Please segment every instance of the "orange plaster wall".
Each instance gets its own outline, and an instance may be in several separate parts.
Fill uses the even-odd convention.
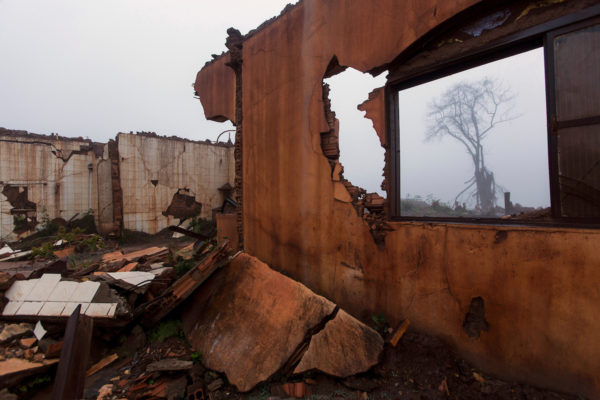
[[[600,395],[600,317],[600,233],[592,230],[527,228],[409,223],[390,223],[396,229],[387,235],[383,249],[376,246],[364,220],[358,216],[351,204],[335,200],[331,169],[320,148],[320,133],[328,130],[323,109],[321,81],[334,54],[342,65],[366,71],[389,62],[424,33],[478,1],[392,0],[306,0],[243,42],[243,213],[245,250],[273,267],[279,268],[363,319],[381,311],[392,324],[408,317],[417,329],[443,337],[463,355],[491,374],[596,397]],[[483,297],[490,329],[478,339],[469,338],[461,328],[472,297]]]
[[[207,119],[223,122],[229,120],[235,123],[235,75],[233,70],[225,65],[230,61],[230,56],[228,53],[211,63],[206,65],[198,74],[194,85],[194,89],[199,96]]]

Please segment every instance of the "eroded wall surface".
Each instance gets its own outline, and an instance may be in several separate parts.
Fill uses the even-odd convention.
[[[123,221],[125,229],[155,233],[173,224],[178,224],[182,219],[190,218],[199,214],[205,218],[212,218],[212,209],[222,205],[223,198],[218,188],[228,183],[233,183],[234,166],[233,145],[217,145],[172,138],[165,138],[149,135],[119,134],[117,138],[119,154],[119,164],[121,188],[123,193]]]
[[[97,164],[103,157],[104,149],[102,145],[95,145],[90,140],[61,138],[57,136],[36,135],[19,132],[0,131],[0,238],[15,238],[31,229],[45,217],[50,219],[61,218],[68,220],[77,214],[83,214],[91,210],[97,210],[97,177],[94,172]]]
[[[103,233],[118,232],[122,229],[136,230],[153,234],[169,226],[198,215],[212,219],[212,209],[223,205],[223,197],[218,189],[225,184],[234,182],[234,168],[233,145],[197,142],[175,138],[160,137],[154,134],[120,134],[108,144],[96,143],[81,138],[73,139],[63,137],[32,134],[22,131],[11,131],[0,128],[0,239],[13,240],[31,233],[45,219],[61,218],[67,221],[78,214],[82,215],[90,211],[94,214],[98,230]]]
[[[338,179],[321,146],[321,133],[331,131],[324,110],[322,81],[335,55],[340,65],[366,72],[386,65],[419,38],[443,22],[476,4],[476,0],[443,1],[351,0],[305,0],[246,37],[243,43],[242,84],[238,93],[243,113],[243,237],[245,250],[275,268],[279,268],[363,319],[381,312],[392,324],[408,317],[417,329],[442,337],[466,357],[491,374],[594,397],[600,396],[600,344],[598,340],[600,303],[600,233],[595,230],[560,228],[528,228],[447,224],[387,222],[389,230],[381,243],[376,243],[369,222],[358,214],[344,185]],[[219,110],[215,120],[224,116],[222,104],[230,104],[231,93],[220,99],[217,91],[208,96],[200,95],[205,110]],[[210,64],[200,72],[196,85],[224,77],[223,62]],[[381,126],[381,117],[368,104],[362,108]]]

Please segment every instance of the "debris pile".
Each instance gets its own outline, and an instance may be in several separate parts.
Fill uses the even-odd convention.
[[[2,246],[0,269],[0,372],[1,399],[33,398],[78,399],[145,399],[306,398],[313,396],[366,399],[376,393],[376,398],[423,392],[430,398],[446,398],[458,390],[454,375],[432,378],[433,388],[425,387],[413,379],[414,370],[406,369],[404,378],[399,377],[397,368],[401,362],[396,353],[407,349],[402,343],[410,323],[407,319],[393,331],[382,315],[373,316],[373,328],[356,319],[334,303],[249,255],[234,251],[216,229],[200,233],[172,226],[168,241],[162,236],[146,237],[141,246],[122,244],[81,232],[63,232],[62,237],[16,250],[8,244]],[[454,374],[491,390],[490,381],[478,371],[470,370],[464,375]]]

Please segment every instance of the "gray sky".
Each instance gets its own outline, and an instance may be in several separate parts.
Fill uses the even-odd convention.
[[[225,50],[226,29],[232,26],[245,33],[279,13],[290,0],[174,0],[0,0],[0,127],[46,134],[54,132],[67,137],[82,136],[98,141],[107,141],[119,132],[148,131],[200,140],[208,138],[214,140],[221,131],[232,128],[230,123],[217,123],[205,120],[200,102],[194,98],[192,84],[198,71],[211,56]],[[489,137],[488,160],[498,183],[513,193],[513,200],[526,205],[543,206],[549,204],[545,134],[545,111],[542,58],[540,51],[525,56],[520,65],[509,60],[475,75],[496,73],[514,89],[518,88],[517,107],[526,117],[518,120],[519,124]],[[465,151],[448,139],[431,143],[423,143],[425,106],[436,93],[441,93],[457,76],[405,91],[400,97],[405,101],[401,119],[403,134],[402,194],[429,196],[449,202],[473,173]],[[345,168],[345,176],[358,186],[381,194],[383,152],[371,123],[355,108],[367,98],[369,91],[385,84],[384,74],[375,78],[350,69],[330,79],[332,107],[340,121],[341,161]]]
[[[401,192],[402,198],[420,196],[425,200],[429,195],[453,206],[455,196],[465,188],[465,182],[473,176],[474,166],[463,145],[456,140],[448,136],[428,142],[424,141],[427,124],[427,105],[455,83],[478,81],[485,77],[493,78],[515,94],[513,116],[519,116],[515,120],[496,126],[483,141],[487,168],[494,173],[496,184],[511,193],[511,202],[532,207],[548,207],[550,203],[549,193],[544,61],[543,52],[540,48],[456,74],[402,91],[399,96],[401,161]],[[504,205],[501,197],[499,204]]]
[[[221,124],[205,120],[200,102],[194,98],[192,84],[198,71],[211,56],[225,50],[226,29],[232,26],[244,33],[260,25],[263,21],[276,15],[292,0],[174,0],[0,0],[0,127],[46,134],[54,132],[67,137],[82,136],[98,141],[106,141],[120,131],[154,131],[163,135],[175,135],[192,139],[215,139],[220,132],[231,127],[230,123]]]

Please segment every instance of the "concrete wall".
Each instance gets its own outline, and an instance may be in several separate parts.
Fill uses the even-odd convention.
[[[12,132],[0,131],[0,238],[19,236],[13,231],[15,218],[28,218],[30,223],[41,222],[43,217],[69,219],[77,214],[82,214],[97,208],[97,178],[95,172],[97,164],[104,156],[103,146],[96,145],[96,156],[93,143],[89,140],[60,138],[56,136],[33,135],[22,132]],[[15,196],[15,190],[22,194]]]
[[[80,138],[72,139],[62,137],[31,134],[23,131],[11,131],[0,128],[0,239],[12,240],[31,233],[44,217],[70,219],[77,214],[81,215],[91,210],[94,214],[98,228],[103,233],[118,231],[122,228],[155,233],[169,225],[180,223],[181,210],[170,206],[178,189],[189,189],[186,193],[201,204],[201,216],[211,218],[211,209],[223,204],[218,188],[226,183],[233,183],[233,146],[190,141],[177,138],[165,138],[150,134],[119,134],[114,146],[121,154],[115,153],[113,161],[109,156],[109,146]],[[113,190],[120,185],[122,194]],[[18,220],[23,220],[18,224],[21,230],[14,224]],[[156,186],[151,183],[154,179],[158,180]],[[125,219],[121,225],[121,214]],[[175,215],[162,215],[170,212]]]
[[[123,220],[125,229],[154,233],[179,222],[179,218],[167,211],[177,193],[193,198],[195,202],[201,203],[201,216],[210,219],[214,208],[222,205],[223,199],[217,188],[227,183],[233,184],[233,146],[216,145],[179,139],[157,137],[145,135],[119,134],[117,138],[120,160],[120,178],[123,195]]]
[[[365,72],[387,66],[411,44],[451,18],[480,2],[476,0],[441,1],[355,0],[305,0],[244,38],[236,89],[218,91],[211,81],[237,82],[223,56],[203,68],[195,81],[207,118],[236,117],[238,129],[243,131],[242,160],[243,240],[246,251],[304,283],[362,319],[381,312],[392,324],[409,317],[415,328],[441,337],[488,373],[596,398],[600,397],[600,318],[600,251],[599,230],[435,223],[385,222],[386,232],[376,241],[372,221],[358,213],[349,193],[321,149],[321,133],[330,131],[323,96],[322,82],[335,56],[340,64]],[[463,328],[474,299],[483,299],[484,312],[477,321],[484,329],[476,339]],[[534,8],[564,2],[537,2]],[[372,114],[383,113],[382,107],[367,110]],[[240,57],[233,45],[230,58]]]

